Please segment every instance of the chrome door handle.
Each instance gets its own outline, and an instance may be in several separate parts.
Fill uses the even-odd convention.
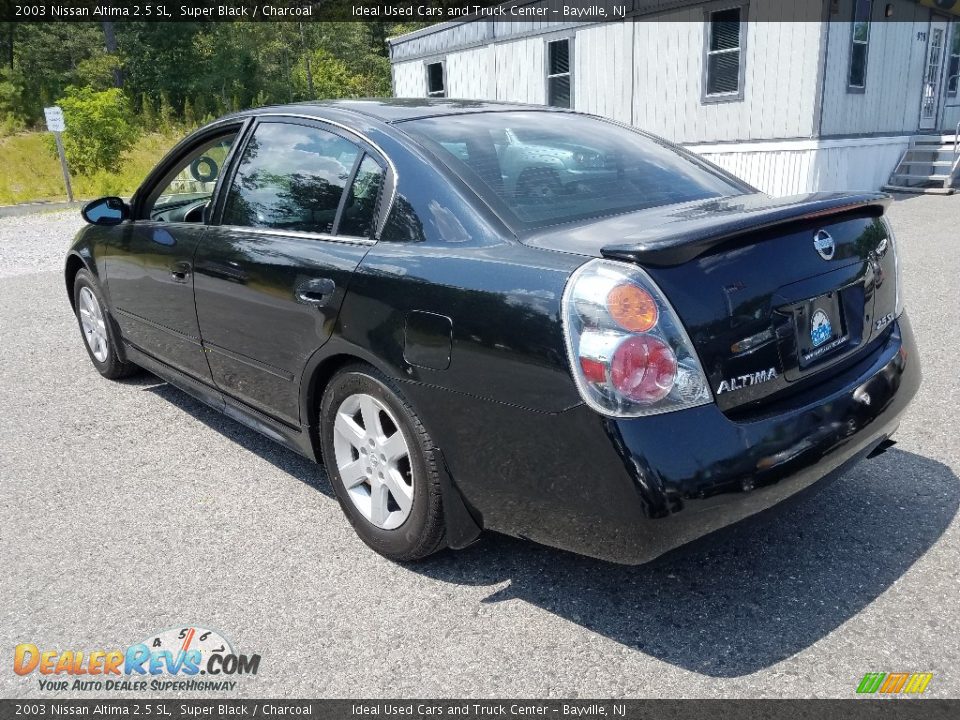
[[[171,278],[177,282],[186,282],[191,273],[191,266],[189,262],[183,261],[175,262],[171,267]]]
[[[326,278],[319,278],[306,281],[297,286],[295,292],[295,297],[298,303],[323,306],[330,300],[336,289],[336,286],[333,280]]]

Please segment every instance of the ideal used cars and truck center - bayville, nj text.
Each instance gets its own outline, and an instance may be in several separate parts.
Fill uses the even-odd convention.
[[[74,20],[84,18],[92,20],[171,20],[177,18],[200,20],[289,19],[312,20],[319,14],[313,4],[285,5],[242,3],[221,3],[210,5],[189,4],[175,5],[161,3],[135,2],[122,5],[105,4],[92,6],[16,4],[13,15],[26,20],[31,19]],[[425,5],[392,5],[384,3],[369,5],[355,3],[350,6],[349,17],[358,20],[412,20],[435,21],[469,17],[492,20],[557,19],[602,19],[623,17],[625,13],[621,6],[606,7],[597,5],[586,7],[571,4],[552,10],[546,6],[495,6],[467,5],[451,7],[437,7]]]

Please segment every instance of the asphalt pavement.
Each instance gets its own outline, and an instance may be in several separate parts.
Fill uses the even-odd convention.
[[[0,697],[100,697],[106,694],[41,691],[37,673],[20,678],[12,670],[14,647],[21,642],[61,651],[123,648],[171,627],[215,628],[241,652],[262,656],[257,676],[239,677],[232,695],[255,697],[810,697],[851,697],[865,672],[932,672],[926,696],[960,696],[960,422],[960,290],[960,197],[899,197],[891,211],[904,265],[906,302],[917,336],[926,379],[889,452],[858,466],[784,515],[758,518],[648,566],[622,567],[491,534],[463,552],[446,552],[419,565],[401,566],[382,559],[362,545],[341,514],[321,469],[148,375],[119,383],[101,379],[89,362],[67,300],[60,268],[64,251],[80,221],[75,212],[0,218]]]

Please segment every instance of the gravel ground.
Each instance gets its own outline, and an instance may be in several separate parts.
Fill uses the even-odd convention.
[[[73,237],[83,224],[78,211],[72,211],[27,215],[15,217],[0,217],[0,278],[7,278],[34,273],[41,273],[61,270],[65,251]]]
[[[934,672],[927,696],[960,696],[960,522],[960,442],[956,431],[960,386],[957,353],[959,255],[954,250],[960,217],[960,196],[899,199],[892,209],[905,267],[906,297],[922,353],[926,382],[904,421],[895,450],[862,464],[779,519],[760,518],[724,531],[711,543],[639,568],[619,567],[491,534],[461,553],[448,552],[414,568],[391,564],[364,548],[345,522],[320,469],[149,376],[116,384],[100,379],[87,360],[59,275],[63,251],[79,222],[75,213],[0,219],[0,482],[0,696],[43,696],[35,676],[20,679],[11,671],[13,647],[22,641],[62,650],[124,647],[162,629],[195,624],[220,630],[244,652],[262,654],[260,673],[239,679],[235,695],[264,697],[357,696],[607,696],[712,697],[850,696],[865,671]]]

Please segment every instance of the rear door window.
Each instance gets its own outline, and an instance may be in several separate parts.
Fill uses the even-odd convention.
[[[358,237],[370,237],[373,233],[378,200],[384,174],[383,168],[371,155],[365,155],[358,168],[354,179],[346,198],[337,234]]]
[[[362,155],[361,149],[351,142],[333,133],[312,126],[279,122],[263,122],[256,127],[240,158],[225,201],[222,224],[227,225],[329,234],[334,232],[337,215],[345,189]]]

